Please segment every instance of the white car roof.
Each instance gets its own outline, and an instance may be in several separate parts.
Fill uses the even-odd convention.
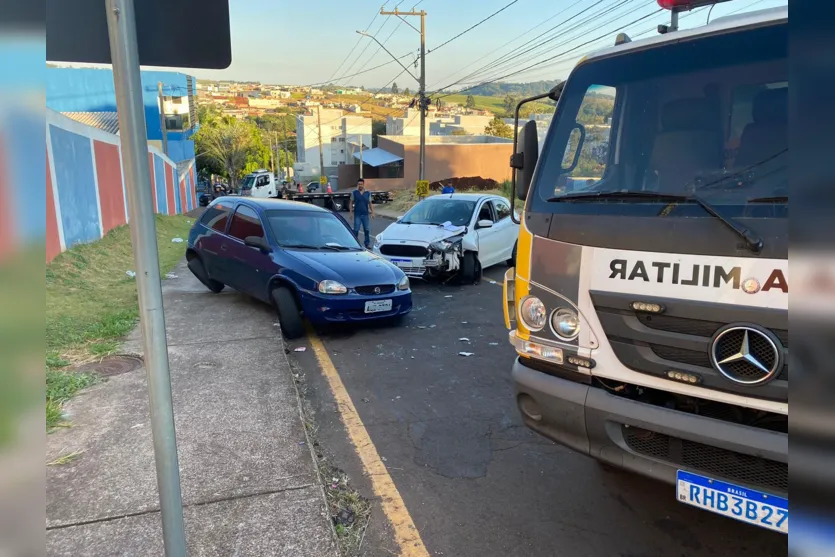
[[[441,194],[433,195],[427,199],[429,200],[434,199],[456,199],[474,201],[478,201],[484,199],[503,198],[494,194],[466,193],[454,193],[452,194]]]

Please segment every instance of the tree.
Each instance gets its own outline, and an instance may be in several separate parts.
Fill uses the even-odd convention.
[[[503,106],[506,114],[513,115],[515,111],[516,106],[518,103],[519,99],[516,95],[508,94],[504,100]]]
[[[399,94],[399,88],[396,83],[397,82],[393,82],[391,88],[391,93],[397,95],[395,94]]]
[[[498,117],[494,117],[492,121],[485,127],[484,134],[504,138],[513,138],[513,130],[511,126],[507,124],[501,119]]]
[[[410,90],[408,87],[404,89],[403,94],[407,96],[410,96],[411,94]]]
[[[470,109],[475,109],[476,107],[474,96],[470,94],[471,95],[467,95],[465,104],[465,108]]]
[[[250,156],[257,157],[260,150],[254,140],[254,135],[258,130],[251,124],[237,119],[217,120],[209,125],[202,126],[198,132],[193,136],[197,153],[198,160],[203,160],[220,169],[219,173],[227,177],[233,190],[244,173],[245,168],[250,160]]]

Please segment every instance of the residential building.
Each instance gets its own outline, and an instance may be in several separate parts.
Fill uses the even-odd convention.
[[[165,122],[168,149],[166,155],[176,163],[195,159],[193,135],[198,129],[196,114],[195,77],[176,72],[143,70],[141,74],[142,91],[148,144],[163,150],[163,131],[161,120]],[[116,98],[112,70],[95,68],[46,68],[46,107],[61,113],[73,113],[73,119],[79,120],[81,113],[91,113],[90,118],[86,123],[91,123],[95,120],[108,121],[107,116],[96,118],[93,113],[116,113]],[[162,83],[162,104],[159,97],[158,83]]]
[[[291,94],[289,91],[279,90],[274,89],[270,91],[270,95],[274,97],[276,97],[284,99],[289,99],[291,98]]]
[[[469,136],[426,136],[425,179],[435,182],[452,178],[478,177],[502,182],[511,178],[511,170],[508,163],[512,150],[512,140],[492,136],[473,135]],[[396,190],[413,189],[419,176],[420,138],[412,135],[390,136],[377,137],[377,147],[363,152],[363,176],[366,181],[366,187],[372,190]],[[345,164],[338,167],[338,181],[341,185],[354,183],[359,175],[359,164]],[[353,158],[358,159],[357,153]]]
[[[281,100],[274,98],[249,98],[249,106],[253,108],[271,109],[283,107],[287,104]]]
[[[298,164],[294,167],[298,176],[317,178],[322,174],[335,173],[337,167],[346,163],[353,164],[353,154],[359,152],[360,142],[365,150],[372,149],[372,119],[367,117],[354,115],[345,115],[341,109],[324,109],[320,108],[297,117],[296,135]],[[320,128],[323,153],[324,171],[320,169],[319,146],[319,138]],[[321,117],[321,128],[318,122]]]
[[[419,109],[409,108],[404,111],[404,116],[398,117],[388,116],[386,124],[386,136],[420,136],[420,113]],[[427,135],[430,135],[433,123],[437,125],[450,123],[454,123],[454,118],[442,116],[433,111],[429,111],[427,115],[425,127]]]
[[[483,135],[485,128],[493,118],[492,116],[468,115],[459,114],[453,116],[452,123],[445,119],[440,119],[430,124],[430,135],[453,135],[457,134],[470,135]]]

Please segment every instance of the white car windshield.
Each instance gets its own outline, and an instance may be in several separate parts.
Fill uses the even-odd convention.
[[[401,224],[424,224],[439,225],[449,222],[456,226],[464,226],[470,223],[476,202],[471,200],[443,198],[444,199],[427,199],[419,203],[406,213],[400,221]]]
[[[251,189],[253,185],[255,180],[255,176],[251,175],[245,177],[242,183],[241,188],[242,189]]]

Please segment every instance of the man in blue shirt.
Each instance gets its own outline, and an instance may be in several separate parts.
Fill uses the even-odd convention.
[[[441,193],[444,194],[453,194],[455,190],[454,189],[450,182],[447,182],[442,189]]]
[[[360,224],[364,230],[364,244],[367,250],[371,248],[369,219],[374,217],[373,203],[371,193],[365,190],[363,179],[359,179],[357,183],[357,188],[352,192],[351,199],[351,211],[354,215],[353,220],[353,229],[355,235],[359,241]]]

